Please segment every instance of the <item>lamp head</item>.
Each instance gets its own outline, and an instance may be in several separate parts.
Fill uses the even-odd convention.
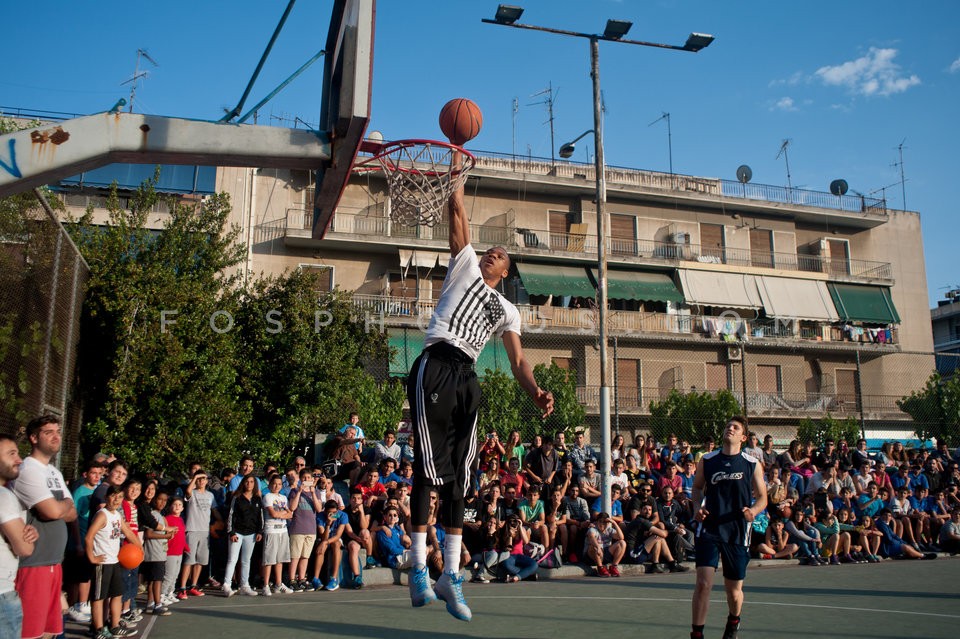
[[[688,51],[697,52],[709,46],[715,39],[713,35],[698,33],[695,32],[690,34],[683,48]]]
[[[558,153],[559,153],[560,157],[566,159],[572,157],[575,150],[575,143],[566,143],[561,146]]]
[[[522,15],[525,10],[521,7],[501,4],[499,5],[494,18],[494,21],[499,24],[509,25],[515,23]]]
[[[616,39],[620,39],[625,36],[632,26],[632,22],[610,19],[607,22],[603,35],[605,38]]]

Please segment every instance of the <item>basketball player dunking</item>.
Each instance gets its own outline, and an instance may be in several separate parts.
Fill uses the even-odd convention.
[[[709,597],[718,561],[722,556],[724,582],[728,606],[728,616],[723,639],[737,639],[743,598],[742,588],[749,559],[749,545],[753,519],[766,508],[767,495],[761,466],[756,459],[741,452],[741,447],[747,438],[747,418],[735,415],[727,423],[723,432],[721,449],[707,454],[698,463],[693,486],[692,501],[700,506],[694,517],[700,523],[696,539],[696,584],[692,605],[692,626],[691,639],[702,639],[709,605]]]
[[[464,497],[470,482],[470,466],[477,452],[476,422],[481,393],[473,365],[493,332],[501,336],[515,378],[546,416],[553,412],[554,396],[538,386],[520,344],[521,321],[517,309],[495,289],[508,272],[511,260],[504,248],[498,246],[487,250],[478,262],[475,251],[470,244],[469,223],[463,201],[464,190],[462,186],[450,196],[448,204],[451,259],[437,305],[426,333],[425,349],[412,366],[407,386],[414,432],[417,439],[411,507],[412,538],[409,586],[413,607],[423,606],[438,598],[445,601],[448,612],[460,620],[469,621],[473,616],[462,594],[463,577],[459,569],[464,511]],[[429,495],[430,490],[438,490],[441,501],[440,520],[445,524],[444,571],[432,588],[426,566],[426,548]]]

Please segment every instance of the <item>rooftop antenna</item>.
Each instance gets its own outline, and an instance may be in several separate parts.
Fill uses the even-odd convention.
[[[133,75],[120,85],[131,83],[131,90],[128,105],[128,112],[132,113],[134,106],[134,100],[138,82],[141,78],[145,78],[149,76],[149,72],[146,70],[140,71],[141,57],[150,62],[155,67],[159,66],[157,62],[151,57],[145,49],[137,48],[137,57],[135,71]]]
[[[666,120],[668,131],[668,143],[669,165],[669,170],[671,177],[671,184],[672,182],[674,173],[672,159],[672,140],[671,117],[669,112],[662,112],[661,116],[649,124],[648,127],[653,125],[663,120]]]
[[[781,144],[780,149],[775,159],[779,159],[782,155],[786,163],[787,186],[788,190],[792,190],[792,184],[788,156],[788,147],[791,143],[793,139],[784,139]]]
[[[902,194],[903,211],[907,209],[905,194],[905,180],[904,171],[903,152],[904,148],[910,148],[904,146],[905,137],[896,148],[898,150],[899,160],[891,165],[897,167],[900,173],[900,182]]]
[[[528,105],[542,104],[546,105],[548,113],[548,122],[550,127],[551,149],[551,164],[555,166],[555,152],[554,129],[554,113],[553,109],[555,102],[556,94],[552,88],[552,80],[546,89],[532,95],[529,97],[545,96],[543,100],[539,102],[531,103]]]
[[[512,153],[515,160],[517,153],[516,147],[517,143],[517,121],[519,109],[518,97],[514,97],[512,101]]]

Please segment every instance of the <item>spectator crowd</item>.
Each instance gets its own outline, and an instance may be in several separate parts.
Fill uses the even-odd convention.
[[[63,632],[62,592],[66,592],[68,619],[88,625],[97,639],[135,635],[144,614],[166,616],[178,601],[218,591],[225,596],[276,596],[311,590],[362,589],[364,571],[384,567],[402,571],[410,567],[410,489],[413,483],[414,436],[399,444],[395,432],[387,431],[382,441],[369,444],[354,413],[330,442],[326,461],[316,466],[299,456],[284,466],[243,457],[236,468],[219,469],[215,474],[193,462],[184,481],[161,478],[101,453],[85,463],[72,487],[54,465],[62,435],[56,416],[40,416],[25,427],[31,455],[21,460],[15,440],[0,435],[0,638],[55,636]],[[652,572],[686,572],[694,556],[693,483],[698,460],[716,447],[710,440],[699,450],[671,435],[664,445],[639,434],[629,446],[621,435],[614,436],[611,459],[602,461],[578,429],[568,445],[565,432],[536,435],[528,446],[514,430],[504,443],[495,432],[484,433],[477,447],[475,478],[467,496],[460,564],[479,583],[535,580],[539,570],[580,562],[599,577],[619,577],[621,564],[647,564]],[[742,452],[756,458],[766,471],[769,506],[753,523],[751,551],[756,559],[798,560],[808,566],[877,562],[883,559],[933,559],[939,552],[960,553],[960,503],[957,455],[942,442],[935,450],[907,449],[899,442],[886,443],[879,452],[868,452],[866,442],[826,441],[821,448],[799,440],[777,453],[772,437],[751,435]],[[431,495],[427,563],[436,576],[443,570],[445,533],[436,493]],[[120,563],[121,544],[142,548],[144,561],[134,569]],[[601,511],[601,489],[610,482],[612,508]]]

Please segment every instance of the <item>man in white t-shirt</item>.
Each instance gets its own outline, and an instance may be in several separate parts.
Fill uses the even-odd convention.
[[[15,440],[6,435],[0,434],[0,637],[20,637],[23,616],[21,602],[15,587],[15,583],[18,567],[18,557],[27,557],[33,553],[38,534],[34,527],[26,524],[26,512],[17,498],[7,487],[7,482],[17,479],[22,463]]]
[[[410,588],[412,604],[416,607],[426,605],[438,597],[446,602],[447,611],[458,619],[469,621],[472,615],[462,596],[462,575],[455,571],[460,562],[465,493],[470,483],[470,465],[477,450],[476,418],[480,399],[480,388],[474,368],[476,360],[493,333],[501,337],[515,378],[546,417],[553,409],[553,395],[538,386],[520,343],[521,320],[518,310],[495,289],[509,273],[510,259],[504,247],[494,247],[485,252],[479,262],[470,241],[470,226],[463,200],[464,190],[462,186],[449,198],[449,243],[452,256],[425,339],[425,349],[413,364],[408,380],[407,391],[417,446],[411,507],[412,534]],[[441,500],[440,519],[447,532],[444,554],[444,565],[452,568],[442,574],[432,589],[426,567],[426,540],[431,491],[438,491]],[[459,153],[452,159],[459,164]]]
[[[13,490],[19,499],[29,511],[28,520],[37,530],[39,534],[34,553],[28,557],[21,558],[16,585],[24,610],[22,637],[54,637],[64,632],[60,600],[62,584],[62,563],[67,542],[67,523],[77,520],[77,513],[71,494],[61,473],[52,463],[61,449],[62,433],[58,417],[44,414],[26,425],[26,436],[32,447],[31,455],[24,460]]]

